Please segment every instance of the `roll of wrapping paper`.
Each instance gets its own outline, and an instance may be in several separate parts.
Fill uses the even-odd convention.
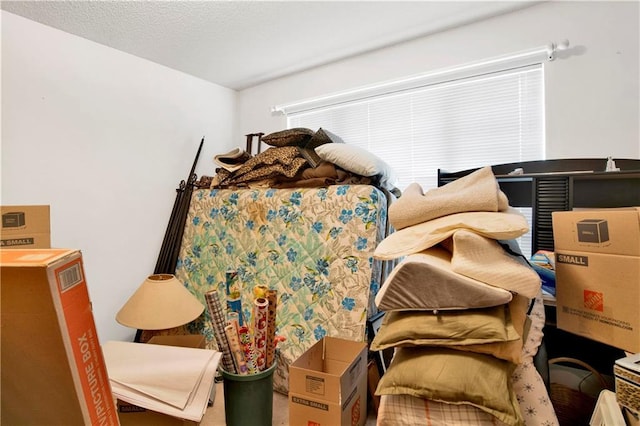
[[[275,341],[276,321],[277,299],[277,290],[268,290],[266,296],[268,303],[268,318],[267,325],[266,348],[266,368],[270,367],[274,361],[275,355]]]
[[[214,289],[205,293],[204,295],[211,318],[212,326],[214,331],[214,335],[219,351],[222,352],[222,364],[225,371],[235,374],[236,372],[227,337],[224,329],[226,325],[225,316],[220,303],[218,295]]]
[[[267,286],[263,285],[257,285],[253,287],[253,293],[254,299],[261,298],[266,298],[267,293],[269,289],[268,288]]]
[[[235,328],[237,334],[239,331],[240,326],[239,323],[239,315],[237,312],[231,311],[233,312],[227,312],[227,325],[233,325]]]
[[[259,370],[261,371],[265,370],[266,364],[266,348],[267,344],[266,339],[268,316],[268,300],[264,298],[258,298],[254,300],[253,321],[254,344],[257,354],[257,365]]]
[[[225,332],[227,336],[229,342],[229,346],[235,363],[237,374],[242,375],[248,375],[248,368],[246,364],[243,351],[240,344],[238,335],[235,326],[231,325],[227,325],[225,328]]]
[[[226,298],[227,310],[229,312],[237,312],[239,316],[238,319],[240,326],[244,325],[242,313],[241,295],[241,291],[240,286],[238,280],[238,276],[237,271],[227,271],[225,276],[226,286],[226,292],[227,300]]]
[[[257,374],[259,371],[257,365],[257,355],[250,332],[247,326],[243,326],[238,329],[239,340],[245,356],[245,362],[246,362],[249,374]]]

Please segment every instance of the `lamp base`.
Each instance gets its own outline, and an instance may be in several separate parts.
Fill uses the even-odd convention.
[[[134,341],[138,343],[147,343],[152,337],[157,336],[161,336],[184,335],[191,334],[187,329],[186,325],[176,327],[167,329],[157,330],[142,330],[138,329],[135,337]]]

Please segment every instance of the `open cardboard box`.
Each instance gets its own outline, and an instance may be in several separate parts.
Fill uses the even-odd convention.
[[[367,417],[367,343],[347,340],[331,337],[324,337],[291,364],[289,371],[289,418],[291,426],[300,425],[332,426],[339,425],[364,425]]]

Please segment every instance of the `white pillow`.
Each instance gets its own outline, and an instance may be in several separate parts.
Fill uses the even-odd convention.
[[[322,160],[330,162],[348,171],[365,177],[380,176],[380,182],[383,187],[394,187],[397,181],[395,173],[389,165],[377,156],[366,150],[357,146],[343,143],[328,143],[316,147],[315,151]]]

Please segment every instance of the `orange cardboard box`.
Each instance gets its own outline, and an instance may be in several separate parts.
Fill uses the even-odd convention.
[[[1,331],[1,402],[0,423],[8,425],[120,425],[95,325],[80,251],[65,249],[0,249]]]

